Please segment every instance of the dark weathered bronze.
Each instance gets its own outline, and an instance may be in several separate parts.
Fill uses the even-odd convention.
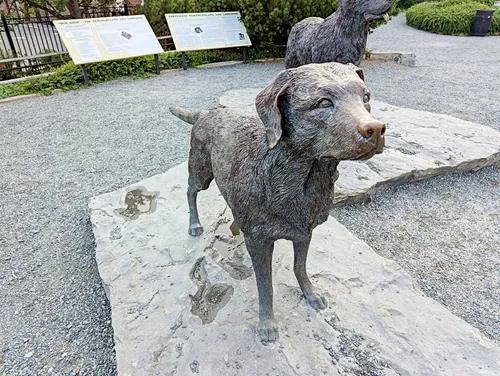
[[[370,21],[375,19],[382,18],[384,14],[391,6],[391,0],[340,0],[338,10],[325,19],[314,17],[307,18],[294,25],[288,38],[285,62],[287,69],[311,63],[337,62],[344,63],[351,63],[359,66],[365,49]]]
[[[231,210],[236,223],[243,233],[247,249],[251,257],[256,278],[259,298],[259,334],[262,342],[274,342],[278,337],[278,330],[274,323],[272,277],[272,258],[274,242],[279,239],[292,240],[294,249],[294,271],[300,287],[308,302],[314,309],[325,309],[327,301],[314,293],[312,285],[306,273],[306,259],[312,231],[317,225],[327,220],[335,182],[338,176],[337,166],[339,161],[368,159],[383,150],[385,125],[370,115],[370,93],[360,77],[361,70],[351,64],[328,63],[307,65],[299,68],[282,71],[256,98],[257,116],[243,116],[229,109],[218,109],[210,111],[196,111],[172,107],[171,113],[193,125],[189,161],[189,186],[187,195],[190,212],[189,235],[198,236],[203,232],[198,215],[196,200],[198,192],[208,188],[213,178]]]

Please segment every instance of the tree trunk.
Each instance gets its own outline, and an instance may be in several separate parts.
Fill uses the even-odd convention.
[[[79,0],[69,0],[68,5],[67,3],[67,8],[70,13],[71,18],[73,18],[77,19],[82,17],[80,7],[78,1]]]

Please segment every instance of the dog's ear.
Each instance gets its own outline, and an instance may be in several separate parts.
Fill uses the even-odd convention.
[[[282,125],[283,117],[280,108],[280,101],[287,90],[289,85],[289,81],[291,76],[290,71],[283,71],[277,76],[275,80],[259,93],[256,98],[256,106],[257,112],[266,129],[266,134],[269,147],[271,149],[275,147],[279,141],[282,135]]]
[[[365,81],[364,77],[364,73],[362,69],[359,67],[351,63],[348,63],[348,64],[355,72],[361,79],[361,80]]]

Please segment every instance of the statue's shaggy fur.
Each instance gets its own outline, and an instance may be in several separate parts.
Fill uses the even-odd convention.
[[[351,63],[359,66],[365,50],[370,20],[381,18],[391,5],[391,0],[344,0],[339,2],[339,8],[326,19],[315,17],[306,18],[292,27],[288,40],[285,62],[287,68],[292,68],[307,64],[328,62]]]
[[[258,287],[260,311],[259,335],[264,342],[275,341],[279,334],[273,321],[272,258],[274,242],[280,238],[293,241],[295,256],[294,271],[301,289],[310,305],[317,309],[326,308],[326,301],[314,293],[311,283],[306,273],[306,258],[312,231],[317,225],[327,220],[333,193],[334,183],[338,176],[337,167],[340,160],[366,159],[382,151],[384,143],[384,124],[374,119],[369,111],[369,92],[360,76],[359,67],[328,62],[328,64],[313,64],[281,72],[272,83],[259,93],[256,99],[257,116],[244,116],[227,109],[217,109],[209,112],[172,108],[170,112],[193,125],[189,161],[189,177],[188,200],[190,211],[189,233],[193,236],[201,235],[203,229],[199,221],[196,201],[198,191],[207,189],[213,178],[232,211],[236,223],[243,232],[246,246],[252,260]]]

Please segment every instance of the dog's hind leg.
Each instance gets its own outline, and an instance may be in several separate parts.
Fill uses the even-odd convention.
[[[327,303],[325,299],[315,294],[311,283],[308,277],[306,269],[306,263],[310,240],[310,238],[304,241],[293,241],[294,255],[294,273],[301,289],[308,302],[314,309],[319,310],[325,309],[327,307]]]
[[[207,189],[213,179],[213,175],[209,153],[202,149],[195,148],[192,144],[188,163],[189,173],[187,196],[189,211],[189,235],[194,236],[200,236],[203,232],[203,228],[200,222],[197,206],[197,196],[199,191]]]
[[[274,322],[273,303],[272,268],[272,257],[274,246],[274,242],[269,239],[255,239],[254,237],[244,236],[247,250],[251,258],[256,279],[259,299],[259,317],[258,334],[261,341],[265,344],[275,342],[279,336],[278,329]]]
[[[190,186],[188,188],[187,194],[189,209],[189,235],[194,236],[200,236],[203,232],[203,228],[200,223],[199,218],[197,207],[197,195],[200,190],[194,187]]]

